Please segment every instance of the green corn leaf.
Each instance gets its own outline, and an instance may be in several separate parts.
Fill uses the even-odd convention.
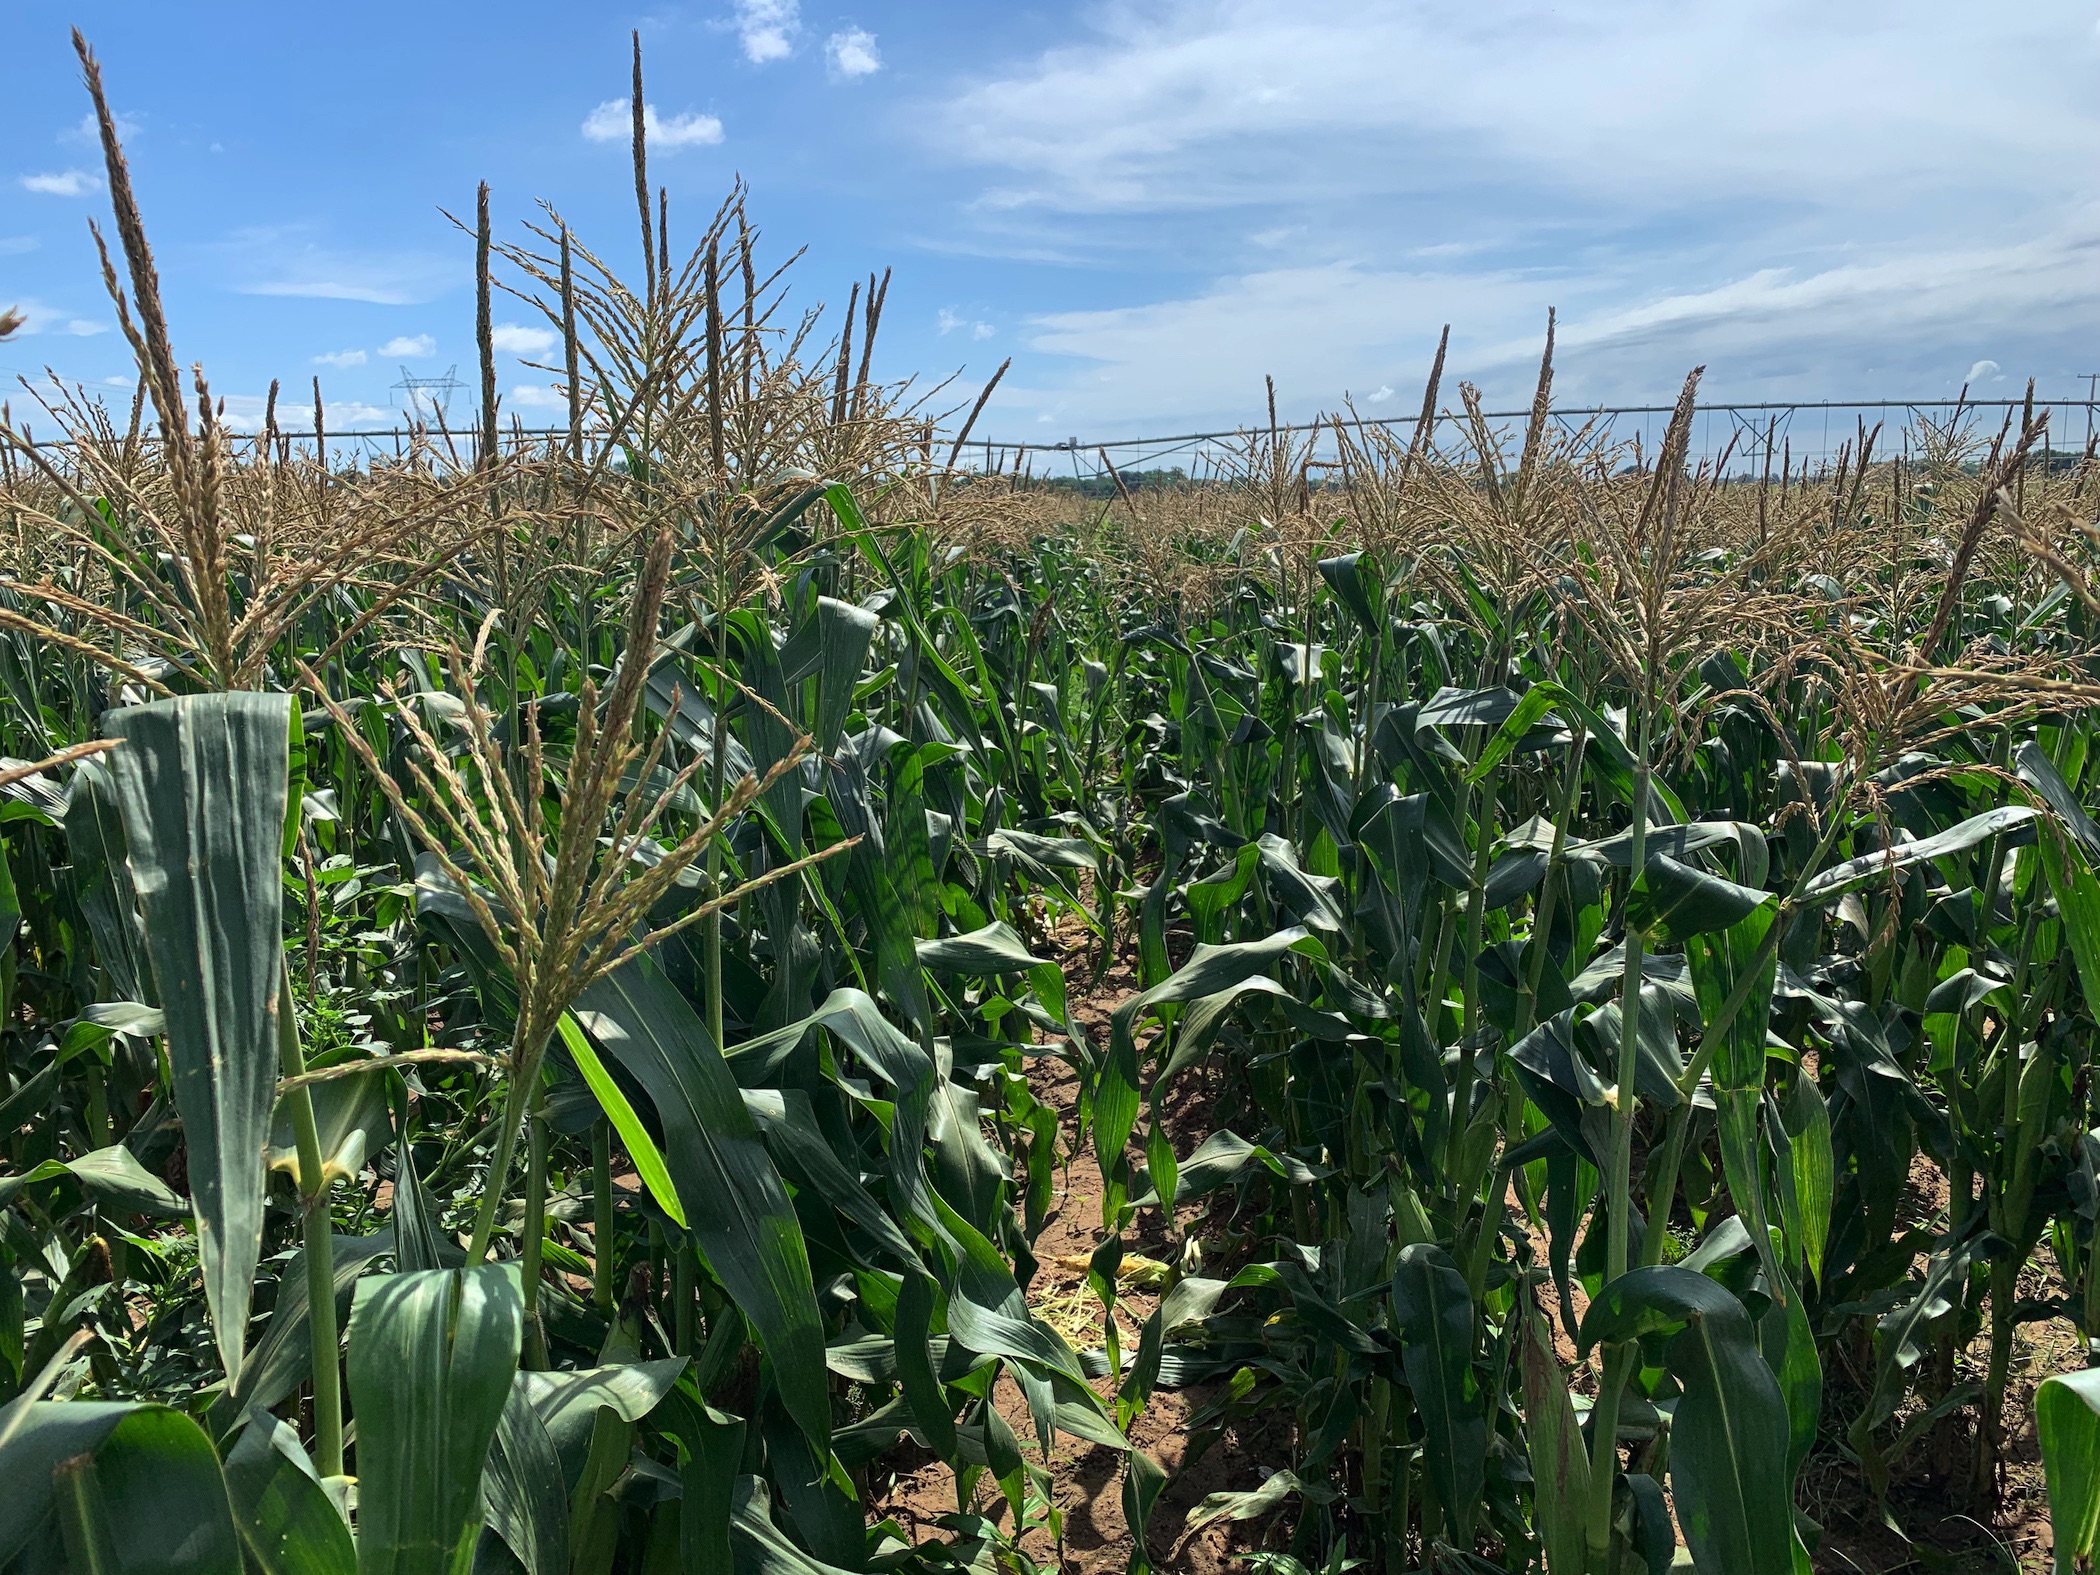
[[[649,1094],[665,1133],[669,1173],[708,1263],[750,1323],[770,1358],[783,1401],[800,1426],[821,1447],[830,1433],[830,1400],[823,1367],[823,1325],[816,1304],[808,1252],[792,1203],[743,1102],[737,1083],[697,1012],[646,955],[591,986],[578,1001],[577,1020],[602,1050],[620,1061]]]
[[[1302,927],[1292,926],[1257,941],[1216,946],[1198,945],[1185,965],[1166,979],[1117,1008],[1111,1016],[1111,1042],[1094,1091],[1096,1147],[1104,1173],[1113,1183],[1104,1199],[1105,1210],[1118,1200],[1124,1163],[1123,1150],[1136,1123],[1141,1076],[1134,1034],[1134,1024],[1142,1013],[1159,1005],[1189,1002],[1226,992],[1256,974],[1267,975],[1294,949],[1324,957],[1324,951]]]
[[[94,940],[96,956],[120,997],[140,1001],[151,1000],[151,972],[140,922],[114,779],[101,759],[82,760],[69,786],[64,822],[75,891]]]
[[[1589,1457],[1567,1386],[1542,1316],[1529,1306],[1522,1313],[1522,1367],[1526,1430],[1534,1488],[1535,1517],[1549,1575],[1582,1575],[1587,1560],[1586,1527],[1590,1481]]]
[[[348,1335],[348,1387],[357,1422],[358,1566],[361,1575],[458,1575],[470,1560],[483,1520],[482,1475],[513,1382],[522,1333],[522,1303],[513,1268],[487,1264],[477,1268],[389,1275],[363,1282],[354,1301]]]
[[[565,1479],[573,1481],[578,1474],[600,1411],[613,1411],[622,1422],[637,1423],[650,1414],[670,1394],[687,1364],[682,1357],[643,1362],[615,1362],[587,1369],[553,1372],[520,1372],[516,1385],[530,1402],[562,1461]]]
[[[680,1390],[668,1428],[682,1445],[680,1475],[683,1495],[679,1520],[679,1549],[684,1570],[718,1570],[731,1568],[732,1524],[737,1497],[738,1475],[744,1450],[745,1424],[742,1419],[715,1410],[686,1390]]]
[[[525,1373],[513,1378],[484,1466],[482,1481],[489,1528],[502,1539],[528,1575],[564,1575],[569,1567],[568,1488],[553,1441],[531,1398]]]
[[[1046,962],[1030,953],[1016,932],[1003,922],[996,922],[967,934],[916,943],[919,964],[935,972],[973,976],[990,976],[1026,972]]]
[[[561,1039],[621,1140],[641,1180],[658,1207],[682,1229],[688,1221],[660,1149],[617,1082],[604,1067],[573,1013],[565,1013],[559,1023]]]
[[[0,1207],[22,1188],[39,1182],[66,1177],[74,1179],[89,1198],[109,1208],[158,1216],[181,1216],[190,1213],[190,1205],[146,1169],[127,1148],[119,1145],[93,1151],[72,1161],[48,1160],[17,1176],[0,1178]]]
[[[2054,1554],[2054,1571],[2063,1575],[2085,1568],[2100,1541],[2100,1368],[2047,1378],[2036,1391],[2034,1406],[2038,1437],[2045,1468]]]
[[[1818,905],[1826,904],[1851,891],[1885,878],[1891,872],[1967,850],[1994,836],[2025,830],[2030,840],[2037,811],[2025,805],[2006,805],[1975,815],[1938,834],[1844,861],[1816,875],[1803,890],[1804,901]]]
[[[12,1560],[53,1515],[61,1514],[60,1491],[72,1498],[72,1523],[106,1556],[99,1567],[109,1575],[241,1575],[242,1555],[220,1462],[203,1430],[188,1416],[163,1406],[126,1403],[18,1401],[0,1413],[0,1565]]]
[[[1733,882],[1683,863],[1661,852],[1650,856],[1627,901],[1627,924],[1646,934],[1652,947],[1668,947],[1691,937],[1729,929],[1772,900],[1771,894]]]
[[[2049,888],[2056,899],[2089,1015],[2100,1021],[2100,881],[2070,853],[2065,837],[2052,831],[2040,850]]]
[[[1823,1378],[1813,1331],[1801,1294],[1787,1281],[1783,1306],[1775,1303],[1760,1322],[1760,1347],[1780,1386],[1786,1402],[1790,1428],[1787,1465],[1790,1480],[1799,1471],[1815,1441],[1822,1408]]]
[[[905,1399],[929,1448],[942,1459],[954,1458],[956,1428],[953,1413],[928,1352],[937,1289],[929,1276],[907,1269],[899,1292],[894,1340],[898,1375]]]
[[[1564,696],[1559,685],[1548,681],[1528,689],[1499,727],[1467,774],[1467,781],[1477,783],[1512,753],[1522,740],[1536,730]]]
[[[1374,563],[1366,553],[1357,552],[1318,560],[1318,572],[1367,634],[1376,632],[1380,619],[1379,609],[1384,599],[1384,588]]]
[[[262,1575],[353,1575],[357,1568],[356,1548],[340,1510],[320,1481],[293,1427],[257,1407],[224,1463],[224,1474],[243,1547]]]
[[[1471,1544],[1473,1523],[1483,1495],[1488,1434],[1484,1398],[1472,1366],[1473,1304],[1464,1276],[1441,1247],[1418,1243],[1400,1250],[1390,1291],[1403,1368],[1425,1427],[1424,1462],[1429,1484],[1461,1546]]]
[[[166,1020],[176,1099],[183,1123],[205,1286],[219,1352],[229,1379],[238,1378],[263,1227],[264,1168],[278,1072],[277,1007],[282,962],[281,844],[289,794],[291,699],[283,694],[229,693],[192,696],[111,712],[104,727],[124,743],[110,758],[155,985]]]
[[[1788,1284],[1772,1244],[1757,1137],[1764,1081],[1766,1039],[1777,970],[1776,952],[1759,962],[1759,952],[1773,921],[1772,908],[1760,902],[1718,933],[1697,933],[1686,941],[1686,956],[1702,1018],[1711,1025],[1754,964],[1749,990],[1733,1019],[1719,1031],[1710,1063],[1723,1163],[1732,1201],[1750,1215],[1750,1234],[1770,1283],[1777,1288]]]
[[[1331,1500],[1331,1490],[1307,1487],[1291,1470],[1273,1471],[1257,1488],[1243,1491],[1224,1491],[1209,1493],[1188,1515],[1183,1526],[1182,1539],[1184,1543],[1204,1528],[1221,1520],[1242,1521],[1258,1519],[1270,1513],[1292,1496],[1304,1494],[1316,1502]]]
[[[311,1331],[304,1247],[291,1258],[279,1279],[276,1301],[269,1320],[220,1408],[215,1408],[215,1430],[227,1430],[240,1416],[259,1406],[267,1410],[280,1404],[311,1376]],[[395,1250],[393,1232],[387,1229],[362,1237],[335,1235],[332,1239],[332,1267],[339,1330],[349,1312],[355,1282],[384,1254]]]
[[[397,1151],[390,1221],[397,1269],[408,1272],[448,1267],[447,1249],[453,1246],[441,1238],[436,1209],[417,1170],[409,1130],[409,1111],[405,1081],[397,1074],[387,1077],[387,1093]]]
[[[2017,775],[2043,799],[2082,849],[2087,860],[2100,860],[2100,828],[2086,812],[2075,792],[2037,742],[2030,740],[2021,743],[2013,754]]]
[[[1676,1515],[1699,1570],[1715,1575],[1791,1575],[1793,1567],[1788,1408],[1777,1379],[1759,1349],[1748,1314],[1736,1297],[1709,1277],[1678,1265],[1636,1269],[1607,1284],[1583,1318],[1579,1340],[1584,1353],[1599,1343],[1670,1334],[1665,1360],[1683,1390],[1672,1425],[1669,1473]]]
[[[834,753],[853,702],[855,688],[866,659],[867,651],[880,622],[879,615],[862,607],[826,597],[818,597],[815,627],[822,651],[818,673],[811,739],[814,750],[820,755]]]
[[[1128,1454],[1121,1494],[1125,1523],[1130,1528],[1133,1544],[1127,1568],[1130,1575],[1149,1575],[1153,1569],[1146,1540],[1146,1529],[1167,1481],[1166,1471],[1143,1450],[1132,1448]]]
[[[1835,1185],[1835,1160],[1828,1109],[1812,1077],[1800,1075],[1784,1116],[1789,1142],[1789,1155],[1801,1224],[1801,1241],[1796,1244],[1808,1273],[1821,1283],[1825,1249],[1830,1229]]]

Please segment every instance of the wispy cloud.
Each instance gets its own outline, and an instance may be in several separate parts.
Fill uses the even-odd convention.
[[[98,143],[100,134],[98,122],[95,115],[91,112],[83,115],[79,121],[59,134],[59,141]],[[138,117],[118,112],[113,117],[116,131],[119,139],[129,143],[143,131],[143,123]]]
[[[0,237],[0,255],[22,255],[38,250],[41,245],[41,238],[33,235]]]
[[[800,29],[799,0],[735,0],[734,21],[745,56],[752,64],[765,64],[789,57]]]
[[[379,354],[386,357],[405,358],[427,358],[435,353],[435,342],[432,336],[426,333],[410,336],[398,336],[390,339],[379,347]]]
[[[77,169],[69,169],[64,171],[28,174],[20,177],[20,185],[29,192],[64,197],[77,197],[100,191],[103,186],[102,178],[90,172]]]
[[[541,411],[566,411],[569,406],[566,395],[548,384],[520,384],[511,388],[506,395],[507,402],[515,409]]]
[[[325,407],[325,424],[331,434],[400,425],[401,415],[397,410],[358,401],[329,401]],[[269,406],[265,396],[233,394],[224,397],[226,421],[229,426],[240,431],[260,431]],[[278,429],[285,432],[311,431],[313,427],[312,407],[294,400],[280,399],[274,413]]]
[[[498,352],[519,355],[534,355],[548,353],[557,342],[555,334],[548,328],[510,324],[494,325],[491,336],[493,348]]]
[[[883,67],[874,33],[855,27],[833,33],[825,41],[825,55],[828,71],[836,79],[852,80],[873,74]]]
[[[418,305],[436,297],[459,280],[458,261],[418,252],[370,253],[340,249],[321,240],[311,224],[247,228],[212,248],[223,261],[229,285],[239,293],[263,296],[347,300],[386,305]]]
[[[655,105],[644,103],[645,126],[651,151],[668,151],[693,146],[721,144],[724,129],[719,117],[694,111],[668,117],[662,116]],[[584,120],[580,129],[588,141],[628,143],[632,135],[632,103],[630,99],[611,99],[599,104]]]
[[[23,335],[48,335],[78,337],[91,337],[109,331],[107,323],[75,316],[70,310],[31,297],[7,300],[6,305],[17,311],[23,320],[18,332]]]
[[[1840,197],[1881,204],[2000,178],[2033,188],[2058,183],[2037,147],[2081,147],[2096,118],[2086,90],[2095,44],[2088,5],[2039,0],[2010,18],[1957,0],[1860,0],[1837,30],[1816,0],[1777,0],[1759,8],[1687,7],[1660,0],[1575,3],[1523,0],[1474,15],[1394,0],[1338,0],[1315,10],[1280,8],[1259,0],[1108,0],[1092,12],[1093,34],[986,77],[956,95],[927,129],[946,149],[1016,177],[1009,196],[1068,207],[1240,205],[1307,186],[1414,192],[1547,174],[1603,201],[1660,207],[1722,186],[1792,202]],[[1303,151],[1349,137],[1351,158],[1306,161]]]
[[[945,306],[938,313],[936,319],[936,331],[943,336],[961,330],[968,330],[970,337],[975,340],[984,340],[995,336],[997,329],[993,324],[982,320],[974,320]]]
[[[345,370],[365,365],[368,358],[365,350],[358,348],[317,354],[311,358],[314,364],[325,365]]]
[[[2072,345],[2100,330],[2100,207],[2060,172],[2100,131],[2089,85],[2100,42],[2085,0],[2037,0],[2008,17],[1958,0],[1859,0],[1838,29],[1814,0],[1775,0],[1750,12],[1653,0],[1527,0],[1469,13],[1402,0],[1337,0],[1314,12],[1253,0],[1098,0],[1063,43],[969,75],[918,120],[933,156],[980,172],[936,246],[958,253],[1103,263],[1141,281],[1119,307],[1040,316],[1000,405],[1082,424],[1232,419],[1254,408],[1266,372],[1301,414],[1357,391],[1418,389],[1439,326],[1454,324],[1453,367],[1505,402],[1528,391],[1547,305],[1562,308],[1559,388],[1569,400],[1648,400],[1704,361],[1713,398],[1874,397],[1945,391],[1979,358],[2070,383]]]

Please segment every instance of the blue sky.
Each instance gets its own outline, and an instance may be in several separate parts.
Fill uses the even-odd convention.
[[[85,221],[107,209],[67,31],[78,23],[100,53],[166,286],[178,356],[202,361],[237,419],[252,417],[272,376],[299,390],[317,373],[337,422],[387,423],[400,370],[473,373],[471,246],[438,211],[470,214],[476,181],[492,183],[499,225],[517,225],[543,197],[610,258],[637,250],[625,144],[592,136],[594,111],[626,91],[628,29],[641,29],[658,136],[652,167],[691,236],[740,172],[770,253],[810,247],[794,276],[800,301],[842,303],[852,278],[895,266],[877,369],[947,376],[963,397],[1007,354],[1016,362],[979,430],[1008,438],[1107,437],[1250,419],[1271,372],[1286,412],[1303,416],[1352,396],[1366,413],[1394,413],[1414,401],[1440,324],[1453,323],[1452,372],[1507,400],[1527,388],[1547,306],[1560,308],[1563,398],[1663,402],[1697,361],[1713,398],[1854,398],[2014,392],[2029,373],[2065,397],[2100,360],[2100,5],[1664,0],[1458,6],[1397,0],[1104,0],[1088,5],[725,0],[633,11],[543,3],[311,6],[83,0],[16,7],[0,69],[0,305],[21,302],[33,331],[0,350],[8,381],[49,368],[128,403],[127,358],[96,275]],[[507,406],[531,422],[548,381],[506,352],[500,376]]]

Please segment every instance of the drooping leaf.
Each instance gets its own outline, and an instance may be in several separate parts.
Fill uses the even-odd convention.
[[[1833,901],[1844,894],[1920,862],[1942,858],[1968,849],[1997,835],[2022,832],[2031,841],[2037,811],[2026,805],[2005,805],[1971,817],[1945,831],[1923,839],[1896,843],[1887,849],[1855,857],[1823,871],[1810,880],[1803,893],[1805,902],[1821,905]]]
[[[977,976],[1023,973],[1044,963],[1045,959],[1034,957],[1011,927],[1000,921],[967,934],[917,942],[916,950],[921,965],[935,972]]]
[[[236,1575],[242,1568],[241,1550],[218,1457],[204,1431],[188,1416],[164,1406],[118,1402],[16,1402],[0,1412],[0,1564],[12,1560],[58,1509],[55,1499],[60,1490],[77,1497],[81,1519],[105,1557],[107,1575]]]
[[[242,1544],[263,1575],[353,1575],[357,1568],[356,1548],[340,1511],[320,1481],[293,1427],[257,1407],[224,1463],[224,1474]]]
[[[820,1446],[829,1437],[830,1401],[823,1368],[823,1326],[815,1301],[812,1273],[799,1221],[730,1071],[695,1009],[646,955],[591,986],[579,1000],[576,1018],[602,1051],[620,1061],[648,1093],[665,1131],[669,1172],[681,1204],[714,1272],[750,1323],[773,1364],[776,1382],[791,1415]]]
[[[1703,871],[1660,852],[1649,857],[1627,901],[1627,921],[1648,936],[1652,945],[1668,946],[1691,937],[1729,929],[1772,900],[1770,894]]]
[[[229,1378],[238,1378],[263,1227],[264,1168],[279,1061],[277,1009],[282,961],[281,847],[289,793],[291,698],[284,694],[225,693],[198,695],[110,712],[106,731],[125,742],[110,758],[155,985],[166,1020],[177,1105],[182,1117],[205,1284],[218,1350]]]
[[[1677,1518],[1699,1569],[1718,1575],[1791,1575],[1793,1568],[1788,1409],[1777,1379],[1760,1352],[1747,1311],[1735,1296],[1706,1275],[1679,1266],[1637,1268],[1608,1283],[1583,1317],[1579,1341],[1585,1353],[1601,1341],[1618,1342],[1667,1333],[1666,1361],[1683,1390],[1672,1427],[1669,1472]]]

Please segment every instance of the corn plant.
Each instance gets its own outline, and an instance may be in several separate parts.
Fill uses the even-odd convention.
[[[1985,1517],[2003,1491],[2022,1329],[2051,1321],[2100,1340],[2099,828],[2092,817],[2093,464],[2055,465],[2044,411],[1922,430],[1904,457],[1870,431],[1815,473],[1692,460],[1697,372],[1653,453],[1554,422],[1551,320],[1529,421],[1505,433],[1437,360],[1411,440],[1337,417],[1330,465],[1268,414],[1230,476],[1103,495],[953,468],[974,419],[871,369],[885,283],[855,284],[843,322],[788,309],[738,189],[674,255],[634,71],[638,280],[549,211],[513,242],[473,215],[484,387],[474,431],[421,433],[397,460],[344,468],[278,427],[236,435],[174,355],[138,200],[84,43],[116,225],[104,273],[142,373],[130,420],[54,395],[60,453],[1,421],[0,902],[0,1569],[922,1570],[1055,1568],[1074,1499],[1057,1440],[1110,1454],[1137,1572],[1219,1526],[1263,1568],[1620,1571],[1793,1572],[1836,1518],[1897,1522],[1918,1481]],[[493,377],[493,297],[508,288],[559,332],[567,431],[506,446]],[[1164,1473],[1132,1431],[1170,1388],[1187,1389],[1194,1450],[1259,1427],[1284,1456],[1170,1521]],[[2075,1373],[2035,1396],[2061,1568],[2092,1553],[2091,1406]],[[1088,1148],[1100,1182],[1082,1323],[1045,1316],[1036,1244]],[[954,1506],[929,1522],[895,1512],[894,1482],[930,1458],[952,1478]]]

